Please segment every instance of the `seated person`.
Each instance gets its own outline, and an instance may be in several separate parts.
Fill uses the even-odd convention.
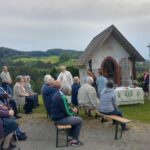
[[[57,92],[55,92],[52,98],[50,111],[50,115],[52,119],[53,119],[56,124],[63,125],[71,125],[72,127],[69,132],[70,140],[70,144],[73,146],[78,146],[83,144],[83,143],[79,141],[79,136],[81,128],[82,123],[82,119],[78,116],[74,116],[74,112],[75,114],[77,111],[76,107],[71,110],[69,108],[66,97],[65,95],[71,92],[69,87],[65,84],[61,86],[61,85],[59,81],[57,81]],[[61,87],[61,90],[60,88]]]
[[[16,84],[14,86],[13,95],[13,99],[17,101],[15,102],[19,105],[24,105],[25,113],[27,114],[31,113],[34,106],[34,100],[33,96],[29,93],[26,93],[24,87],[24,80],[23,76],[19,75],[20,76],[17,76],[16,80],[17,80]]]
[[[35,107],[39,106],[38,99],[38,94],[33,92],[32,87],[30,83],[30,76],[25,76],[25,82],[24,86],[25,90],[26,93],[30,93],[30,96],[31,94],[34,98],[34,107]]]
[[[71,97],[71,101],[73,105],[78,106],[78,91],[80,87],[80,81],[78,77],[74,77],[74,82],[72,86]]]
[[[9,96],[6,92],[1,86],[0,89],[0,100],[7,105],[11,105],[9,106],[13,109],[15,118],[18,119],[22,117],[18,115],[18,111],[17,106],[15,100],[14,100],[11,98]],[[7,104],[8,103],[10,104]]]
[[[15,119],[13,118],[14,114],[14,112],[11,108],[9,111],[5,105],[4,107],[1,103],[0,106],[0,136],[2,144],[1,148],[4,150],[6,150],[12,147],[13,149],[15,146],[12,142],[11,140],[15,131],[17,127],[17,125]]]
[[[107,82],[106,87],[101,93],[100,98],[99,111],[102,113],[109,115],[116,115],[122,117],[122,113],[117,109],[116,99],[114,91],[114,82],[110,80],[110,81]],[[124,130],[128,130],[128,127],[127,129],[126,124],[122,124],[122,129]]]
[[[93,82],[93,78],[92,77],[88,77],[85,79],[85,83],[79,88],[78,95],[79,104],[83,106],[84,108],[88,110],[88,113],[90,117],[91,115],[91,110],[93,109],[97,109],[99,105],[99,100],[98,100],[96,91],[94,87],[92,86]]]
[[[8,97],[7,93],[2,89],[2,91],[0,87],[0,89],[0,105],[7,110],[13,110],[13,113],[14,111],[14,114],[12,118],[13,119],[15,120],[17,115],[18,118],[18,115],[16,114],[15,113],[16,112],[12,109],[14,109],[14,106],[16,110],[17,109],[16,106],[16,104],[14,100],[12,100],[13,102],[13,106],[11,102],[10,104],[10,100],[9,103],[7,97],[8,99]],[[19,127],[17,127],[16,130],[15,130],[19,141],[20,140],[26,140],[27,137],[25,133],[21,131]]]
[[[47,111],[48,112],[50,108],[50,105],[52,96],[56,91],[56,89],[54,87],[54,79],[49,75],[45,75],[44,80],[44,85],[43,83],[42,88],[41,93],[42,91],[42,96],[44,103],[45,107]]]

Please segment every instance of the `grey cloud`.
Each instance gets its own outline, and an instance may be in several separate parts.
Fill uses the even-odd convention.
[[[43,49],[59,47],[64,48],[70,48],[75,49],[84,50],[92,38],[104,29],[112,24],[116,25],[119,29],[132,44],[146,57],[148,53],[145,44],[148,42],[150,33],[149,29],[150,23],[150,1],[148,0],[85,0],[0,0],[1,3],[0,8],[0,44],[8,45],[8,46],[21,49]]]

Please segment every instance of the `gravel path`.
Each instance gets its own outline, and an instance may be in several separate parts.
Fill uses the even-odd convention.
[[[126,132],[123,133],[123,135],[122,139],[116,140],[114,140],[114,133],[115,129],[109,124],[103,124],[97,119],[93,119],[86,121],[84,121],[83,127],[81,133],[80,139],[84,142],[84,146],[78,147],[74,147],[68,146],[70,147],[56,148],[55,145],[56,131],[54,126],[52,122],[46,118],[32,115],[24,115],[22,119],[20,121],[21,128],[26,132],[28,136],[28,140],[26,141],[19,142],[20,147],[21,145],[21,150],[53,150],[57,149],[64,150],[74,150],[72,149],[81,150],[99,150],[97,149],[104,150],[149,150],[150,148],[150,125],[148,124],[131,123],[129,124],[130,128],[130,130]]]

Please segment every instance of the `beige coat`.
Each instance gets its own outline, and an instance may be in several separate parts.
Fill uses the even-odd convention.
[[[95,108],[97,109],[99,105],[99,101],[97,97],[97,94],[95,88],[90,85],[91,84],[86,83],[84,84],[79,88],[78,95],[79,104],[83,105],[85,107],[91,108]]]
[[[13,93],[13,99],[17,101],[15,102],[19,105],[24,105],[25,103],[25,93],[26,95],[25,90],[23,86],[22,84],[21,86],[21,84],[17,82],[14,86]]]

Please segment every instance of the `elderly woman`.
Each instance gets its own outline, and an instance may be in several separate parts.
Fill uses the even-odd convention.
[[[79,77],[74,77],[74,82],[72,86],[71,97],[71,101],[73,105],[78,106],[78,91],[80,87],[80,81]]]
[[[25,112],[26,114],[31,113],[34,105],[34,99],[32,95],[29,94],[31,93],[26,93],[25,91],[24,84],[24,80],[23,76],[19,75],[18,77],[17,75],[16,81],[17,81],[15,85],[14,86],[13,95],[13,99],[15,99],[17,104],[20,105],[24,105]]]
[[[56,91],[56,89],[54,87],[54,79],[49,75],[45,75],[44,80],[44,84],[42,86],[42,91],[41,89],[42,93],[42,96],[44,103],[46,109],[49,114],[50,109],[49,111],[50,107],[50,105],[52,96]]]
[[[34,107],[35,107],[39,106],[38,99],[38,94],[33,91],[32,88],[31,84],[30,83],[31,78],[28,74],[28,76],[25,76],[25,82],[24,86],[26,93],[30,93],[30,95],[32,95],[34,99]]]
[[[76,107],[71,110],[69,108],[66,97],[65,95],[71,92],[69,87],[66,85],[65,84],[61,86],[59,82],[60,81],[57,81],[57,92],[53,95],[51,103],[51,114],[50,114],[52,119],[54,120],[56,124],[65,125],[67,124],[72,126],[72,127],[69,134],[70,136],[70,144],[73,146],[78,146],[84,144],[80,141],[79,140],[79,136],[81,128],[82,123],[82,119],[80,117],[76,116],[74,116],[74,113],[78,112],[77,111]],[[59,86],[58,84],[59,83]]]
[[[80,88],[78,92],[78,97],[79,103],[88,109],[98,108],[99,101],[97,97],[97,94],[95,88],[92,86],[93,82],[94,82],[92,77],[87,77],[85,83],[86,84],[83,84]]]

